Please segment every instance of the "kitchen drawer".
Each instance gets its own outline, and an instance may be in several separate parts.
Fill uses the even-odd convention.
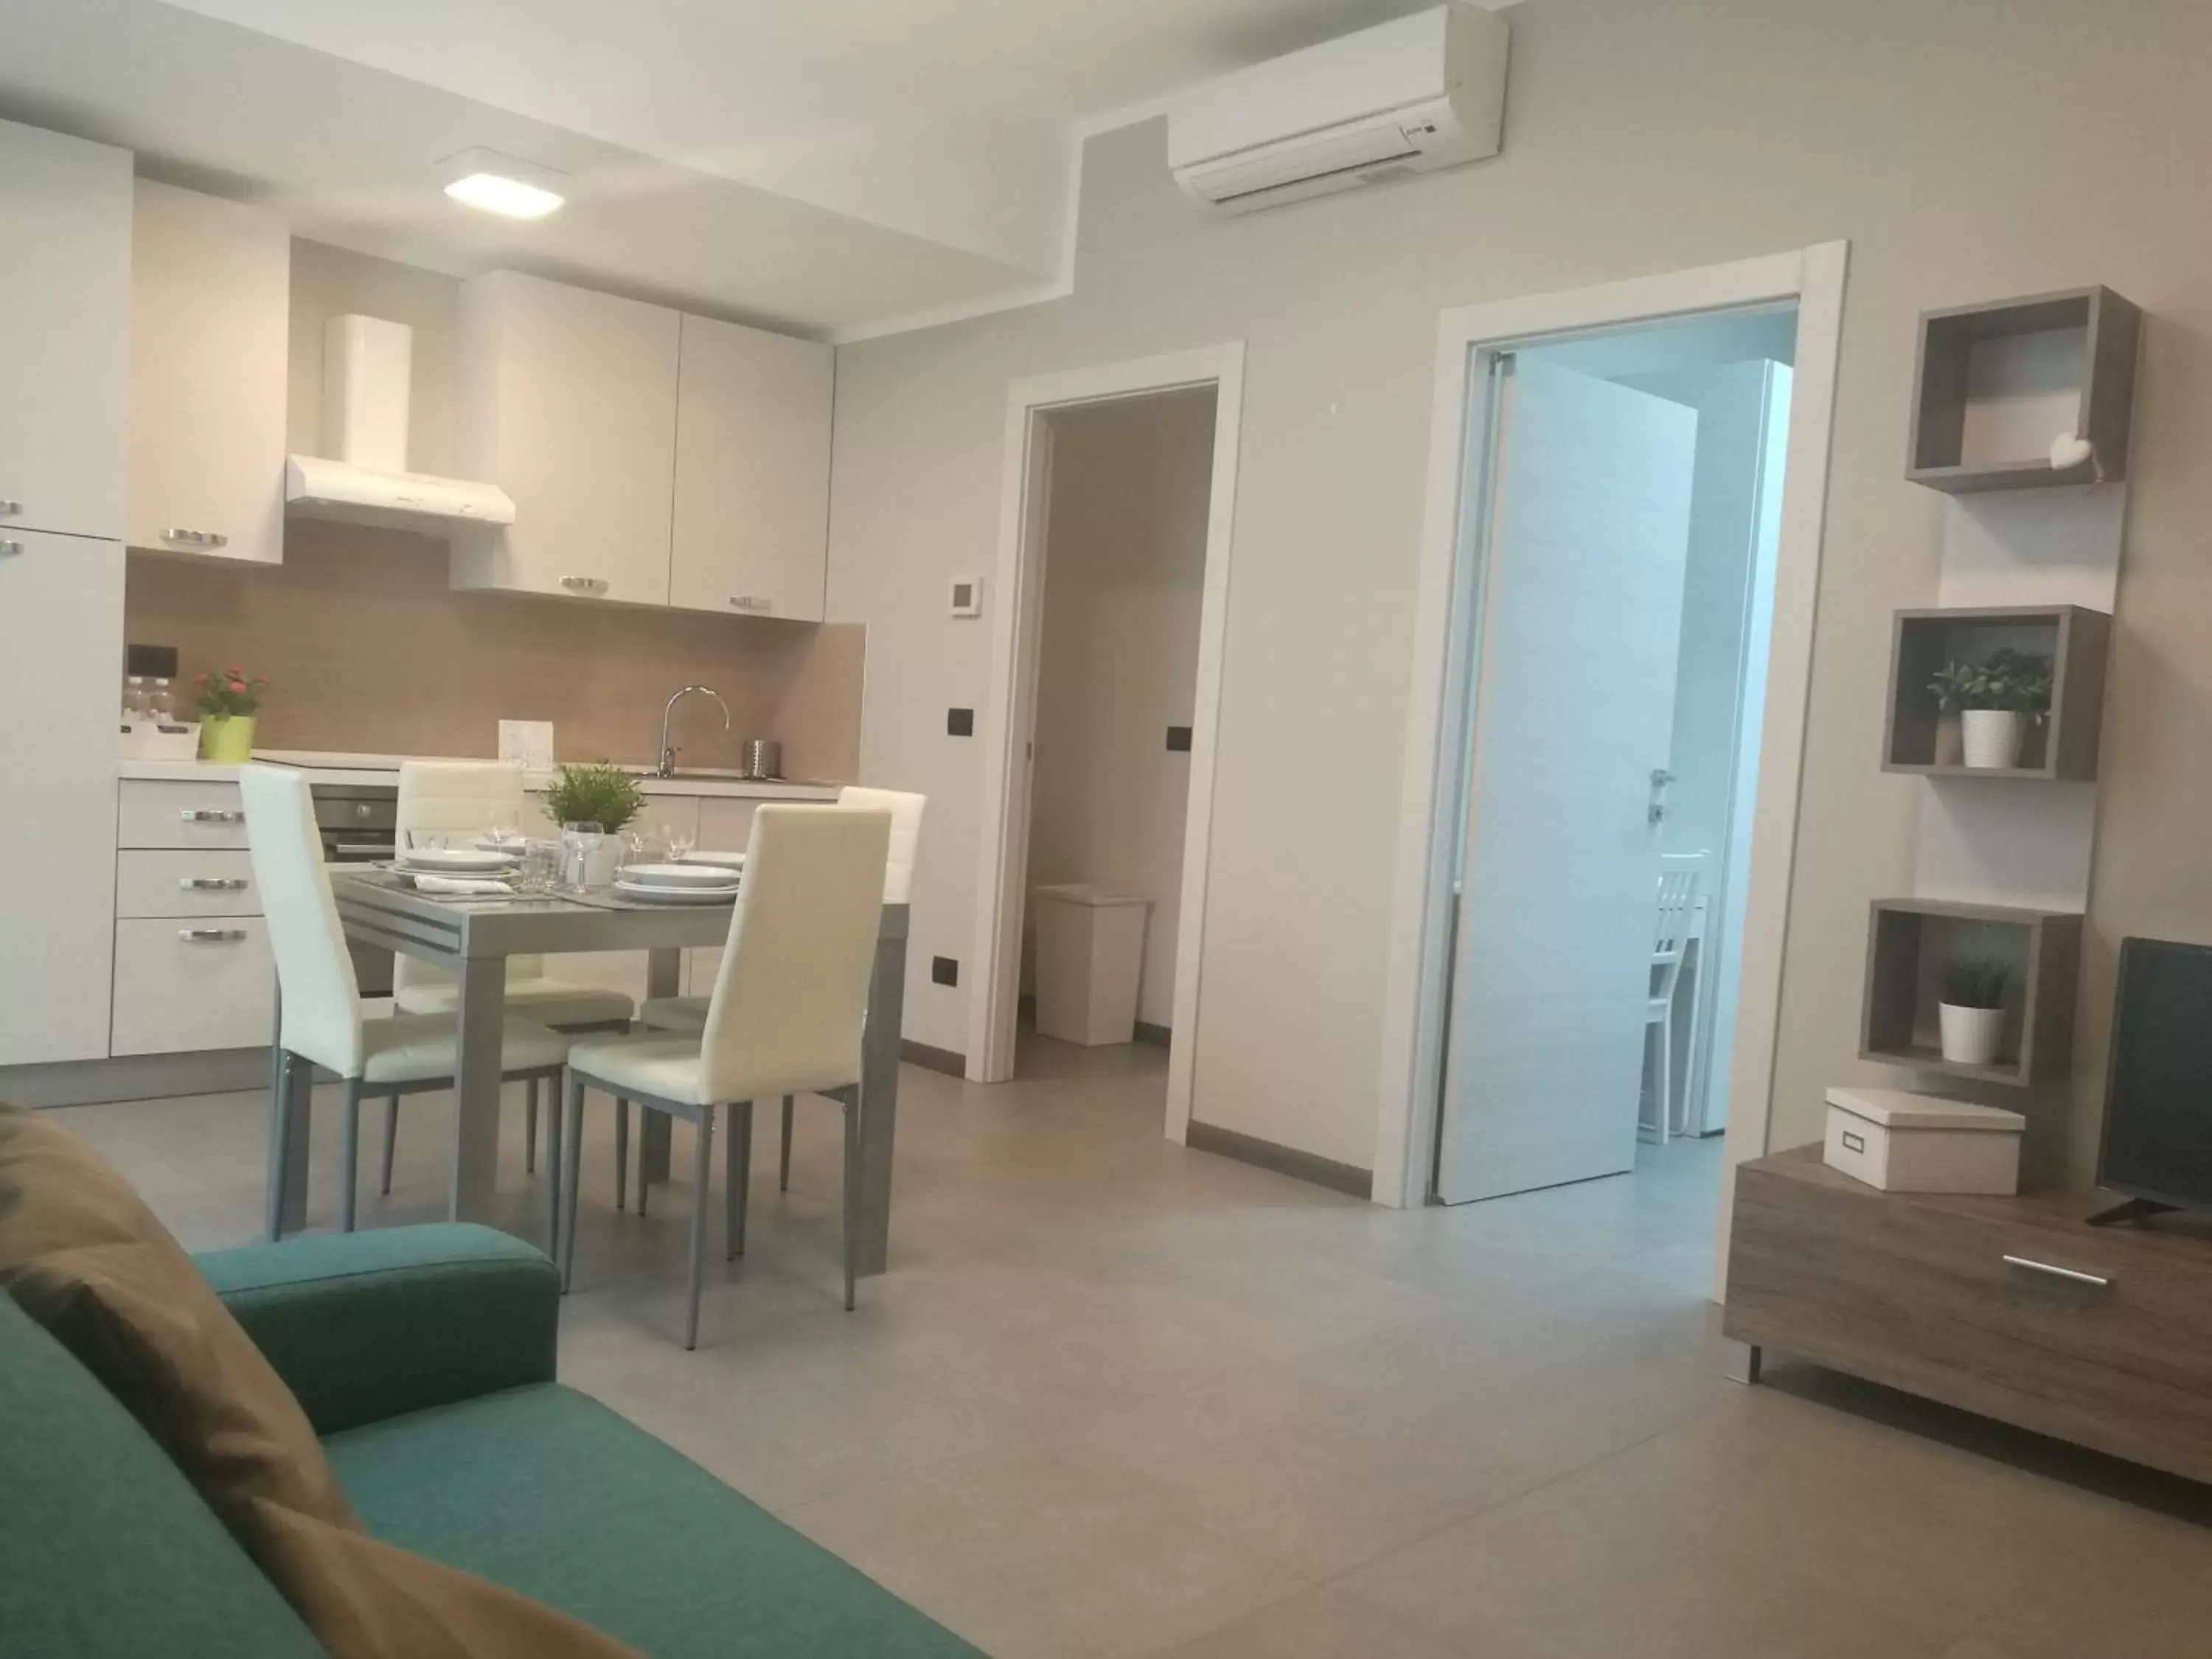
[[[245,851],[124,850],[118,854],[116,911],[118,919],[249,915],[261,914],[261,899],[252,878],[250,854]]]
[[[2089,1229],[2032,1200],[1977,1200],[1884,1194],[1845,1181],[1775,1171],[1771,1159],[1739,1172],[1724,1326],[1727,1334],[2103,1451],[2205,1479],[2212,1470],[2212,1249],[2175,1250],[2174,1242]]]
[[[239,788],[234,782],[125,780],[121,782],[118,844],[122,848],[210,848],[244,850],[247,845],[244,811]]]
[[[205,920],[129,918],[117,921],[111,1052],[121,1055],[264,1047],[270,1042],[273,1017],[274,967],[265,923],[257,916]]]

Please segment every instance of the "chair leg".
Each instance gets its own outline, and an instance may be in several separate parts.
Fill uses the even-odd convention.
[[[558,1111],[547,1113],[545,1143],[545,1162],[548,1176],[546,1205],[547,1225],[545,1249],[548,1255],[557,1261],[561,1252],[561,1207],[564,1164],[571,1156],[571,1149],[565,1146]]]
[[[726,1130],[726,1260],[734,1261],[744,1253],[750,1190],[752,1102],[733,1103]]]
[[[568,1073],[565,1136],[557,1121],[553,1126],[556,1136],[565,1139],[568,1153],[565,1173],[565,1230],[558,1234],[561,1240],[561,1289],[567,1295],[572,1283],[580,1212],[580,1168],[585,1084],[581,1073]]]
[[[1669,1140],[1672,1108],[1672,1021],[1670,1006],[1668,1016],[1657,1023],[1658,1036],[1657,1071],[1654,1093],[1656,1138],[1659,1144],[1665,1145]]]
[[[342,1124],[341,1230],[349,1234],[356,1229],[360,1111],[362,1082],[359,1076],[343,1079],[343,1102]]]
[[[695,1156],[694,1205],[691,1223],[685,1342],[687,1352],[696,1348],[706,1233],[706,1218],[709,1190],[714,1108],[703,1106],[698,1125]]]
[[[855,1260],[856,1223],[860,1188],[860,1141],[858,1133],[858,1085],[846,1091],[844,1098],[843,1194],[841,1231],[844,1288],[844,1308],[849,1312],[855,1308],[856,1264]]]
[[[779,1157],[779,1191],[788,1191],[793,1127],[794,1097],[787,1094],[781,1098],[781,1133]]]
[[[526,1082],[526,1173],[532,1173],[535,1170],[539,1120],[539,1082],[535,1077]]]
[[[397,1092],[386,1097],[384,1125],[380,1192],[387,1197],[392,1190],[396,1149],[396,1133],[400,1097]]]
[[[618,1212],[627,1208],[629,1107],[627,1099],[617,1097],[615,1103],[615,1142],[616,1206]],[[641,1214],[643,1207],[642,1185],[641,1182]]]

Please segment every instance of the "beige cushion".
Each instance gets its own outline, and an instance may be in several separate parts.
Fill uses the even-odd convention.
[[[649,998],[640,1008],[638,1017],[647,1026],[675,1032],[696,1033],[703,1030],[710,1000],[703,997]]]
[[[366,1084],[416,1082],[455,1076],[459,1025],[450,1016],[400,1015],[388,1018],[363,1021],[362,1031],[365,1056],[362,1075]],[[518,1017],[509,1017],[502,1025],[501,1072],[505,1073],[558,1066],[568,1051],[569,1040],[554,1030]]]
[[[504,1000],[508,1012],[550,1027],[624,1023],[633,1018],[636,1006],[626,994],[594,988],[545,976],[507,980]],[[394,1003],[403,1013],[452,1015],[457,1012],[459,995],[458,983],[448,980],[416,982],[397,988]]]
[[[68,1133],[34,1115],[0,1104],[0,1287],[49,1330],[146,1428],[335,1659],[638,1659],[629,1648],[513,1592],[368,1537],[351,1511],[306,1416],[288,1388],[171,1237],[122,1179]]]

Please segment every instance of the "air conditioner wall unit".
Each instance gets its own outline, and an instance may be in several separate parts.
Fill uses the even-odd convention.
[[[1229,211],[1249,211],[1412,173],[1424,172],[1494,155],[1499,149],[1509,39],[1504,17],[1462,0],[1449,3],[1248,68],[1192,90],[1171,103],[1169,121],[1169,161],[1185,193]]]

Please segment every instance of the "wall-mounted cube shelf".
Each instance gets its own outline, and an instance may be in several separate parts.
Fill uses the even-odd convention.
[[[1862,1058],[2017,1087],[2064,1074],[2069,1061],[2081,918],[2079,914],[1916,899],[1875,900],[1871,908],[1861,1047]],[[1936,970],[1953,954],[1997,957],[2013,963],[2005,1040],[1994,1065],[1970,1066],[1943,1060],[1937,1036]]]
[[[1906,476],[1911,480],[1951,494],[2116,480],[2125,477],[2142,317],[2138,307],[2106,289],[2098,287],[1923,314]],[[2060,435],[2086,439],[2094,447],[2095,458],[2057,471],[2051,465],[2051,446]]]
[[[1895,616],[1882,769],[1936,776],[2087,781],[2096,775],[2111,623],[2109,615],[2081,607],[2059,606],[1899,611]],[[2006,647],[2050,658],[2054,672],[2051,708],[2045,720],[2028,726],[2018,767],[2002,769],[1966,767],[1960,757],[1957,718],[1942,714],[1929,684],[1938,670],[1952,661],[1979,662]]]

